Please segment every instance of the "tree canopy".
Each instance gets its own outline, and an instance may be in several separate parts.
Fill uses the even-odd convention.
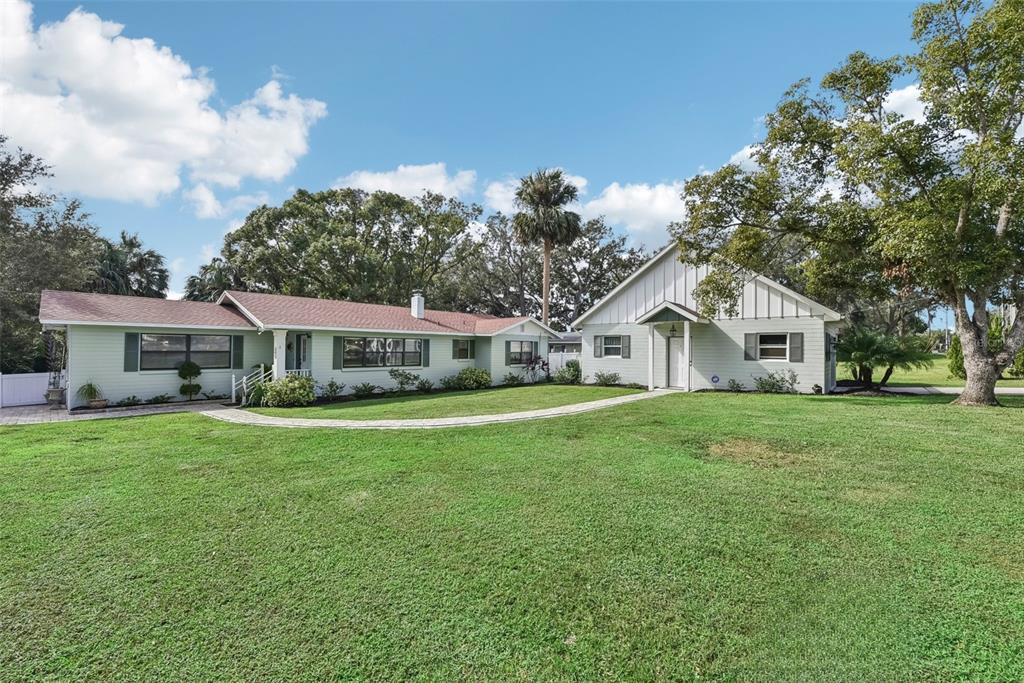
[[[685,184],[686,217],[673,228],[690,260],[717,265],[714,276],[704,281],[697,294],[705,310],[732,304],[747,271],[795,270],[809,294],[841,291],[854,298],[880,300],[898,295],[952,307],[964,349],[967,383],[961,403],[995,403],[994,382],[1024,344],[1024,316],[1020,316],[995,353],[986,346],[990,306],[1006,303],[1024,304],[1024,215],[1022,211],[1024,172],[1024,29],[1024,5],[1014,0],[998,0],[987,8],[976,0],[952,0],[921,5],[913,16],[913,37],[920,47],[916,54],[877,59],[858,51],[814,88],[805,80],[788,90],[766,121],[766,134],[753,153],[754,169],[731,164]],[[899,85],[916,83],[924,114],[912,118],[896,110],[892,99]]]

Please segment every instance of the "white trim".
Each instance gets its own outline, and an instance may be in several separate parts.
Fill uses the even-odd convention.
[[[216,303],[221,306],[223,301],[226,297],[248,318],[258,327],[261,333],[265,327],[261,321],[250,312],[232,296],[226,291],[221,294]]]
[[[231,330],[240,331],[257,331],[254,326],[230,326],[208,325],[153,323],[104,322],[92,321],[70,321],[44,320],[40,319],[42,325],[69,325],[92,326],[146,328],[175,329]]]
[[[623,281],[578,318],[571,323],[571,328],[576,328],[614,297],[624,288],[656,264],[666,255],[679,248],[674,242],[665,247]],[[804,303],[811,307],[816,307],[823,310],[825,320],[832,321],[842,320],[842,315],[818,302],[796,292],[765,276],[755,273],[751,273],[752,277],[746,281],[759,280]]]
[[[578,318],[572,322],[570,326],[574,328],[578,327],[585,319],[589,317],[624,288],[660,260],[664,255],[669,253],[678,246],[674,243],[672,243],[653,256],[651,259],[641,266]]]
[[[560,338],[561,336],[559,333],[535,318],[529,317],[524,320],[519,321],[511,324],[507,327],[501,330],[492,333],[484,334],[474,334],[474,336],[493,337],[504,333],[518,325],[523,325],[529,322],[533,322],[547,332]]]
[[[790,332],[766,332],[764,333],[756,333],[756,343],[757,355],[756,360],[759,362],[789,362],[790,350]],[[770,357],[766,358],[761,358],[761,335],[768,336],[776,336],[783,335],[787,338],[784,346],[786,354],[784,358],[774,358]],[[780,345],[769,345],[768,348],[784,348]]]
[[[684,317],[687,322],[691,321],[696,323],[707,324],[709,319],[698,316],[694,316],[694,313],[679,305],[674,302],[668,301],[663,301],[637,319],[636,324],[659,324],[664,321],[653,321],[647,320],[652,316],[656,315],[666,308],[671,310]]]

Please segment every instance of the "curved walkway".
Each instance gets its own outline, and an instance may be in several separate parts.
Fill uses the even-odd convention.
[[[421,419],[361,420],[294,418],[262,415],[238,408],[221,408],[203,411],[205,416],[231,423],[273,427],[298,428],[370,429],[434,429],[505,423],[550,418],[587,412],[670,394],[672,390],[659,390],[544,409],[501,414]]]

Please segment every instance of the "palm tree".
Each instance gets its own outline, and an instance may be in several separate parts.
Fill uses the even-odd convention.
[[[119,243],[106,241],[99,259],[92,289],[97,292],[104,293],[157,298],[165,298],[169,279],[169,272],[165,265],[163,256],[153,249],[145,249],[138,235],[121,231]]]
[[[857,382],[867,389],[885,386],[895,369],[905,370],[930,367],[932,363],[932,356],[920,337],[914,336],[899,337],[885,334],[863,326],[856,326],[841,335],[836,347],[837,360],[845,363]],[[876,384],[874,380],[874,371],[884,367],[883,378]]]
[[[189,276],[186,281],[185,286],[184,299],[195,301],[216,301],[225,290],[245,290],[244,286],[233,266],[220,257],[214,257],[211,262],[200,267],[198,274]]]
[[[582,226],[579,214],[566,210],[566,206],[577,200],[578,189],[567,180],[560,169],[542,169],[521,179],[520,184],[516,191],[516,204],[520,211],[514,215],[513,224],[517,238],[526,244],[543,244],[543,290],[542,319],[546,325],[549,320],[551,253],[554,247],[571,245],[581,234]]]

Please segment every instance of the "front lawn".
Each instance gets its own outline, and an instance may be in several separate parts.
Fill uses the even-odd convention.
[[[672,395],[566,418],[449,430],[403,431],[290,430],[233,425],[190,414],[0,428],[0,678],[7,680],[518,680],[1007,681],[1024,680],[1024,400],[1006,399],[1011,408],[973,409],[948,405],[948,397],[817,397],[703,393]]]
[[[893,386],[924,386],[947,387],[964,387],[964,381],[950,375],[947,358],[943,355],[934,355],[932,367],[923,369],[915,369],[908,371],[895,370],[887,385]],[[997,388],[1024,387],[1024,380],[1007,377],[997,383]],[[840,379],[851,377],[850,373],[841,366],[839,374]],[[881,379],[880,373],[875,379]]]
[[[298,408],[252,408],[253,412],[272,416],[356,420],[435,418],[520,412],[616,397],[640,392],[629,388],[574,385],[543,384],[517,387],[505,387],[486,390],[401,396],[339,402]]]

